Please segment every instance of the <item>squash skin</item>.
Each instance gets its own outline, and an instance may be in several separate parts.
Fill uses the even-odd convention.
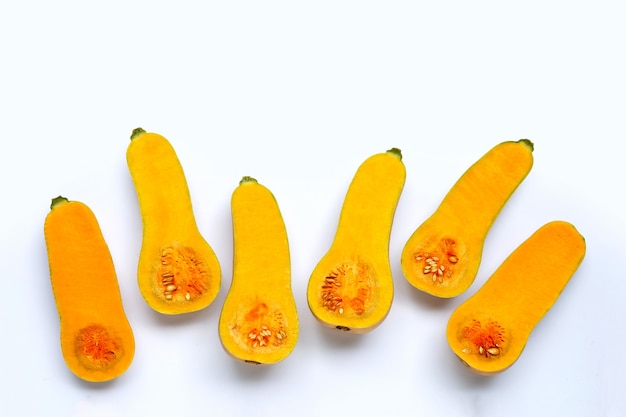
[[[134,130],[126,154],[128,168],[133,180],[139,203],[143,227],[142,243],[138,265],[137,278],[140,291],[147,304],[158,313],[173,315],[197,311],[205,308],[213,302],[219,292],[221,284],[221,269],[217,256],[198,229],[184,172],[174,149],[168,140],[159,134],[146,132],[139,128]]]
[[[541,227],[512,252],[480,289],[463,303],[452,313],[447,325],[446,338],[452,350],[464,364],[477,374],[488,376],[500,373],[512,366],[519,358],[533,330],[554,304],[584,259],[586,248],[585,239],[571,223],[556,220],[548,223]]]
[[[327,327],[357,334],[363,334],[372,331],[384,321],[391,307],[394,293],[394,287],[389,257],[389,242],[395,211],[406,179],[406,171],[400,150],[394,147],[386,152],[370,156],[358,168],[345,196],[333,242],[329,249],[316,265],[309,279],[307,290],[307,299],[310,310],[319,322]]]
[[[407,240],[401,255],[401,265],[403,273],[408,282],[416,288],[431,295],[442,298],[456,297],[466,291],[474,281],[481,262],[484,243],[491,226],[510,197],[529,173],[533,164],[533,143],[527,139],[516,141],[508,141],[500,143],[491,149],[465,171],[449,191],[433,214],[422,223]]]
[[[90,208],[83,203],[59,197],[54,199],[44,224],[44,232],[49,264],[51,284],[60,320],[60,339],[62,355],[68,367],[77,377],[90,382],[103,382],[112,380],[123,374],[132,363],[135,350],[135,341],[133,332],[124,310],[116,273],[112,258],[96,218]],[[104,344],[107,348],[101,349]]]
[[[218,331],[223,348],[232,358],[247,363],[266,365],[274,364],[283,360],[291,354],[297,342],[299,334],[299,325],[298,314],[291,284],[291,270],[289,244],[286,228],[277,202],[271,191],[251,177],[243,177],[239,185],[232,194],[231,203],[234,243],[233,278],[220,315]]]

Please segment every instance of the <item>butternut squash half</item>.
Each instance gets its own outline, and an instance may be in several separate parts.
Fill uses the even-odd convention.
[[[401,255],[401,266],[406,279],[417,289],[440,298],[450,298],[458,296],[468,289],[474,281],[481,262],[484,243],[488,232],[503,207],[513,193],[529,173],[533,164],[533,143],[529,140],[523,139],[518,141],[508,141],[500,143],[486,153],[463,174],[449,191],[433,214],[416,229],[406,242]]]
[[[165,137],[139,128],[134,130],[126,154],[128,167],[137,193],[143,226],[142,244],[139,258],[137,277],[139,289],[147,304],[157,312],[173,315],[201,310],[211,304],[218,294],[221,283],[221,271],[219,262],[212,248],[200,233],[196,223],[187,182],[182,167],[173,147]]]
[[[219,321],[219,336],[225,351],[234,358],[248,363],[269,365],[276,363],[286,358],[293,350],[298,339],[299,331],[298,315],[291,285],[291,270],[289,245],[285,225],[277,202],[271,191],[251,177],[243,177],[238,187],[234,190],[231,201],[234,241],[234,262],[232,282],[224,303]]]
[[[60,319],[60,339],[62,354],[67,366],[78,377],[89,382],[104,382],[116,378],[125,372],[133,360],[135,348],[134,335],[125,313],[112,258],[96,218],[90,208],[82,203],[59,196],[52,200],[51,211],[47,214],[44,225],[44,233],[47,250],[52,288]]]
[[[313,270],[308,283],[307,292],[308,305],[314,316],[325,326],[354,333],[366,333],[380,325],[389,312],[393,299],[394,289],[389,257],[389,240],[396,207],[404,185],[406,174],[400,150],[394,147],[386,152],[373,155],[364,161],[357,170],[346,194],[334,239],[329,249]]]
[[[448,321],[446,337],[453,352],[472,370],[483,375],[493,375],[508,369],[520,356],[534,328],[554,304],[583,260],[586,250],[585,240],[572,224],[562,221],[553,221],[541,227],[512,253],[477,292],[454,311]]]

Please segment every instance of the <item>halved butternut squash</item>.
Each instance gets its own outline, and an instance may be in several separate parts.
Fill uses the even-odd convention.
[[[420,225],[407,240],[401,255],[401,262],[403,273],[410,284],[422,291],[441,298],[451,298],[459,295],[466,291],[474,281],[481,262],[484,243],[488,232],[506,202],[531,170],[533,163],[533,143],[529,140],[523,139],[518,141],[506,141],[495,146],[470,167],[458,180],[449,191],[433,214]]]
[[[137,193],[143,225],[143,234],[137,274],[138,285],[142,295],[150,307],[163,314],[180,314],[200,310],[211,304],[219,292],[221,283],[221,269],[216,255],[198,229],[193,211],[188,185],[182,167],[173,147],[165,137],[139,128],[133,131],[126,155],[128,167]]]
[[[534,328],[554,304],[583,260],[586,252],[585,240],[572,224],[562,221],[553,221],[541,227],[515,250],[508,257],[479,290],[453,312],[448,322],[446,336],[451,348],[464,364],[477,373],[484,375],[493,375],[508,369],[520,356]]]
[[[291,353],[295,346],[299,335],[299,324],[296,304],[292,292],[290,254],[287,233],[277,201],[271,191],[251,177],[242,177],[238,187],[233,192],[231,203],[234,243],[234,261],[232,282],[224,303],[219,321],[219,334],[221,342],[226,352],[235,359],[248,363],[259,364],[273,364],[283,360]]]
[[[354,333],[366,333],[380,325],[390,310],[393,298],[394,288],[389,258],[389,240],[396,208],[405,182],[406,172],[400,149],[392,148],[386,152],[373,155],[364,161],[357,170],[346,194],[334,239],[329,249],[315,267],[310,277],[307,290],[308,305],[314,316],[325,326]]]
[[[133,332],[124,310],[116,273],[112,258],[95,215],[86,204],[59,196],[52,200],[51,210],[45,218],[44,233],[47,250],[52,288],[60,319],[60,339],[62,354],[67,366],[78,377],[89,382],[104,382],[116,378],[125,372],[133,360],[135,349],[135,341]]]

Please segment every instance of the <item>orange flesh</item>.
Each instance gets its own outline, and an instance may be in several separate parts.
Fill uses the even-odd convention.
[[[286,229],[277,203],[271,191],[250,177],[244,177],[233,193],[231,202],[232,208],[234,247],[234,259],[232,283],[223,306],[219,322],[219,335],[223,346],[227,353],[235,359],[254,364],[273,364],[286,358],[294,348],[298,338],[299,330],[298,316],[291,286],[291,271],[289,247]]]
[[[61,345],[63,357],[71,371],[84,380],[98,382],[110,380],[122,374],[129,367],[134,355],[135,343],[133,333],[124,311],[113,261],[95,216],[85,204],[59,197],[46,218],[44,229],[50,269],[51,284],[60,318]]]
[[[126,153],[128,167],[137,193],[143,225],[142,246],[138,264],[137,279],[142,296],[153,309],[164,314],[180,314],[199,310],[209,305],[218,294],[221,282],[221,270],[216,255],[198,230],[192,206],[189,190],[183,169],[174,149],[168,140],[159,134],[146,132],[141,129],[135,129]]]
[[[371,331],[381,324],[389,312],[393,299],[394,288],[389,259],[389,240],[395,212],[404,184],[406,173],[400,150],[393,148],[384,153],[372,155],[360,165],[350,184],[342,206],[336,231],[331,247],[318,263],[310,276],[307,291],[307,299],[310,310],[319,322],[325,326],[355,333],[365,333]]]
[[[586,248],[584,239],[570,223],[555,220],[541,227],[515,250],[509,256],[479,290],[458,307],[452,314],[447,325],[447,339],[451,348],[464,363],[477,373],[488,375],[501,372],[511,366],[520,356],[532,331],[556,301],[584,258]]]
[[[504,205],[530,171],[533,164],[533,143],[526,139],[516,141],[509,141],[498,144],[467,169],[448,192],[434,213],[419,226],[407,241],[402,253],[401,262],[404,275],[413,286],[432,295],[443,298],[455,297],[467,290],[474,280],[481,261],[483,245],[488,232]],[[427,260],[435,258],[440,258],[433,263]]]

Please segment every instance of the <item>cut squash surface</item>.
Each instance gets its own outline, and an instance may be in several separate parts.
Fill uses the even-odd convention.
[[[418,289],[434,296],[444,298],[456,297],[466,291],[474,281],[482,259],[483,246],[489,230],[506,202],[531,170],[533,163],[533,152],[534,146],[530,140],[524,139],[517,141],[509,141],[500,143],[486,153],[463,174],[448,192],[433,214],[422,223],[408,239],[402,251],[401,260],[402,271],[408,282]]]
[[[167,139],[159,134],[146,132],[142,129],[136,129],[131,137],[131,142],[127,150],[127,162],[137,194],[143,226],[142,245],[139,258],[137,277],[138,285],[142,295],[150,307],[163,314],[180,314],[200,310],[211,304],[219,292],[221,283],[221,269],[216,255],[197,227],[187,183],[182,167],[173,147]]]
[[[364,161],[357,170],[345,196],[334,238],[330,248],[315,267],[309,279],[307,294],[309,308],[320,323],[328,327],[354,333],[366,333],[380,325],[386,317],[391,307],[394,291],[393,281],[389,259],[389,241],[396,207],[407,175],[400,150],[393,148],[386,152],[373,155]]]
[[[45,219],[44,230],[52,288],[60,319],[60,339],[62,354],[69,369],[81,379],[92,382],[104,382],[116,378],[125,372],[133,360],[135,349],[135,341],[132,329],[125,313],[113,261],[97,220],[90,208],[83,203],[59,197],[53,200],[51,210]]]
[[[242,178],[239,186],[234,190],[231,201],[234,243],[233,276],[219,319],[219,334],[222,345],[228,354],[236,359],[247,363],[267,365],[277,363],[289,356],[295,347],[299,334],[299,321],[295,300],[292,293],[290,252],[286,228],[277,202],[271,191],[253,178],[247,176]]]
[[[463,363],[479,374],[490,375],[501,372],[510,367],[520,356],[533,330],[557,300],[584,258],[586,250],[585,240],[572,224],[562,221],[553,221],[541,227],[515,250],[509,256],[479,290],[455,310],[448,321],[446,336],[450,347]]]

